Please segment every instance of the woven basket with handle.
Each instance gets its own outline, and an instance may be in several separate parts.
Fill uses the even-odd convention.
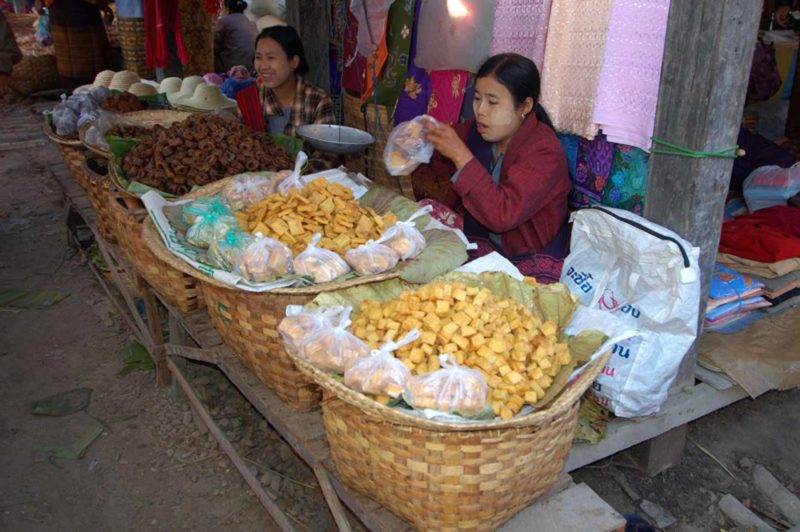
[[[19,92],[25,95],[35,92],[58,88],[60,85],[60,80],[56,66],[56,60],[54,55],[50,54],[43,54],[41,55],[25,55],[20,62],[14,65],[12,73],[12,80],[14,88]]]

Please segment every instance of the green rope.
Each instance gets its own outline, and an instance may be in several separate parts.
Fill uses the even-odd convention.
[[[723,158],[737,158],[738,154],[739,146],[736,145],[713,152],[693,150],[655,137],[651,137],[652,143],[663,145],[673,149],[674,150],[658,149],[651,149],[651,153],[658,154],[671,155],[698,158],[718,157]]]

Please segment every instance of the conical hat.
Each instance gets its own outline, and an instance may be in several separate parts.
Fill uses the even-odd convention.
[[[177,77],[169,77],[162,80],[159,86],[159,92],[169,94],[180,92],[182,80]]]
[[[182,100],[190,98],[194,93],[195,90],[198,85],[204,82],[201,76],[191,76],[183,79],[180,90],[174,93],[167,93],[167,99],[171,104],[182,103]]]
[[[139,75],[134,72],[125,70],[115,73],[111,82],[108,86],[111,90],[127,91],[132,84],[140,81]]]
[[[237,106],[236,101],[223,95],[219,87],[208,83],[204,83],[197,86],[194,93],[191,98],[181,100],[179,103],[183,106],[195,109],[208,111],[211,110],[232,108]]]

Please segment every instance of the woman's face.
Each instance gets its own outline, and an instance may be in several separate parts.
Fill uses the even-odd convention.
[[[493,143],[501,143],[511,138],[521,125],[524,119],[522,115],[523,111],[527,112],[529,109],[516,109],[512,95],[506,87],[497,81],[495,77],[491,75],[477,79],[473,104],[473,109],[475,117],[477,130],[484,140]],[[522,105],[527,108],[527,103]]]
[[[262,38],[257,43],[254,58],[254,66],[257,74],[262,84],[268,88],[274,89],[283,85],[288,81],[293,81],[293,74],[299,63],[299,57],[295,56],[290,60],[279,43],[271,38]]]

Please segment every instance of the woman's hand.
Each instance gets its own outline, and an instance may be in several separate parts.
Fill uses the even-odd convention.
[[[436,150],[453,162],[457,169],[460,169],[468,163],[474,156],[469,149],[451,126],[429,120],[424,120],[424,124],[428,139]]]

